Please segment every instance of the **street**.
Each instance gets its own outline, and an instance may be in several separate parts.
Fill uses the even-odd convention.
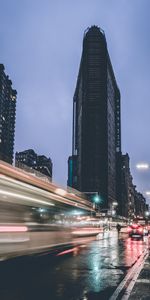
[[[1,278],[0,291],[0,300],[6,300],[44,299],[60,300],[84,300],[109,299],[116,289],[119,284],[128,273],[148,245],[148,239],[146,236],[143,241],[141,240],[133,240],[128,238],[127,234],[121,233],[118,235],[117,231],[105,232],[103,236],[96,240],[75,248],[74,247],[74,252],[68,253],[63,252],[58,256],[46,253],[41,254],[37,256],[32,256],[1,262],[0,274]]]

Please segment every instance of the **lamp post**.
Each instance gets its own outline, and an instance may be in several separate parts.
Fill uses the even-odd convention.
[[[115,216],[116,214],[116,212],[118,204],[117,202],[112,202],[112,209],[111,213],[112,211],[112,216]]]
[[[145,211],[145,217],[147,217],[148,218],[150,214],[149,211]]]

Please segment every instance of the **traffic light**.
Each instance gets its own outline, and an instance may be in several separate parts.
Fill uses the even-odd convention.
[[[100,196],[96,194],[97,195],[94,195],[93,199],[95,203],[100,203]]]

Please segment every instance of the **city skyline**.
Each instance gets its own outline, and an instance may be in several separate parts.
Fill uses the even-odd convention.
[[[132,5],[129,1],[116,1],[116,5],[110,0],[109,5],[103,1],[95,1],[93,5],[86,1],[86,15],[84,14],[85,2],[72,4],[65,0],[63,4],[46,1],[44,6],[38,1],[33,1],[29,6],[29,0],[20,4],[16,1],[10,3],[2,1],[2,8],[0,14],[2,24],[0,35],[2,39],[0,50],[1,55],[0,62],[4,64],[6,71],[10,76],[18,94],[16,117],[15,151],[21,151],[28,148],[32,148],[52,158],[54,169],[54,180],[59,183],[65,185],[67,180],[67,159],[71,152],[72,122],[72,100],[77,77],[82,46],[83,33],[86,28],[96,24],[105,31],[110,56],[121,93],[122,135],[122,149],[124,153],[128,152],[131,159],[131,169],[134,183],[141,192],[150,189],[150,172],[140,173],[135,168],[136,163],[140,161],[149,161],[148,129],[149,125],[148,78],[149,73],[148,63],[150,43],[148,39],[148,1],[132,1]],[[36,2],[38,10],[34,10]],[[77,14],[79,22],[75,22]]]

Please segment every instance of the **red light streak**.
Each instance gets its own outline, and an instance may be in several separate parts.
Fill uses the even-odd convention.
[[[26,232],[28,229],[26,226],[0,226],[0,232]]]
[[[63,251],[56,255],[57,256],[65,255],[66,254],[71,253],[76,251],[77,249],[75,246],[74,248],[66,250]]]

